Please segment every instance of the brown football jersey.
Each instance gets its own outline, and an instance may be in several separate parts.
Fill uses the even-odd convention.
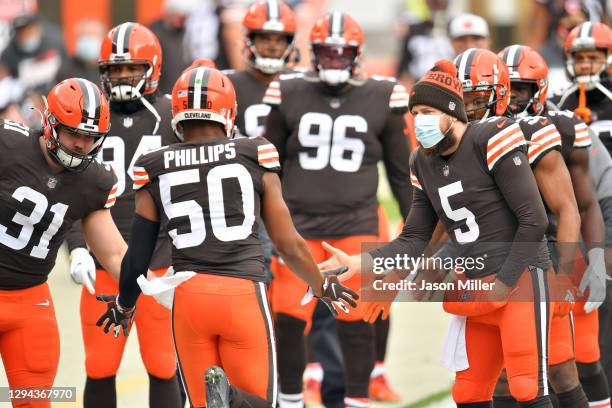
[[[167,235],[172,239],[172,265],[176,271],[192,271],[226,275],[260,281],[265,281],[263,253],[258,236],[264,173],[268,171],[278,172],[280,168],[278,153],[273,145],[262,137],[233,139],[222,137],[205,142],[174,144],[143,155],[136,163],[134,189],[146,188],[151,194],[160,212],[162,223],[167,224]]]
[[[57,174],[53,174],[39,145],[40,133],[12,121],[0,121],[0,290],[11,290],[28,288],[45,282],[55,263],[57,252],[67,233],[74,222],[97,210],[113,207],[117,179],[109,167],[95,161],[82,172],[63,171]]]
[[[513,119],[495,117],[469,124],[457,150],[448,159],[438,155],[426,156],[420,148],[411,155],[411,183],[424,194],[454,243],[458,256],[483,257],[484,267],[466,274],[470,277],[478,277],[499,272],[509,258],[518,226],[517,215],[510,209],[508,191],[524,188],[525,180],[510,174],[497,175],[497,167],[503,163],[511,169],[529,166],[525,139],[520,126]],[[530,261],[511,259],[510,262],[527,262],[531,265],[546,269],[549,263],[546,245],[543,241],[535,250],[524,247],[535,256]],[[500,187],[500,183],[508,183],[505,195]],[[513,270],[515,276],[522,271]]]
[[[135,209],[134,199],[135,191],[132,187],[134,176],[134,165],[137,159],[145,152],[177,142],[176,138],[171,127],[171,101],[167,96],[161,95],[156,98],[153,106],[160,118],[159,122],[153,113],[143,106],[132,113],[128,113],[114,109],[111,113],[111,130],[103,145],[98,157],[103,163],[111,166],[118,178],[118,188],[116,194],[116,203],[111,211],[113,219],[125,241],[128,242]],[[152,269],[169,266],[170,262],[170,245],[165,233],[161,230],[158,242],[150,267]],[[78,236],[70,238],[69,247],[83,246],[84,242],[77,227],[74,233]],[[78,245],[71,241],[82,239]],[[101,268],[100,263],[96,260],[97,267]]]
[[[236,92],[237,104],[237,112],[235,122],[237,128],[240,136],[252,138],[263,135],[265,119],[270,111],[270,106],[262,102],[263,97],[269,84],[258,80],[254,77],[246,70],[240,71],[228,71],[227,75],[233,83]]]
[[[402,214],[407,215],[412,198],[412,191],[409,181],[409,150],[403,114],[407,108],[407,94],[403,86],[392,79],[370,78],[357,85],[350,84],[337,91],[314,79],[308,74],[295,73],[280,76],[278,81],[271,82],[263,100],[273,107],[266,121],[266,138],[276,146],[281,156],[283,193],[298,231],[306,238],[335,238],[353,235],[378,235],[377,197],[379,161],[383,160],[392,190],[399,203]]]

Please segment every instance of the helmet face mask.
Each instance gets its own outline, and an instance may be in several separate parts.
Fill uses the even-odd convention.
[[[46,140],[46,145],[50,156],[59,164],[67,170],[76,172],[85,170],[95,159],[102,146],[107,134],[99,134],[91,132],[86,132],[59,124],[55,127],[52,127],[52,136]],[[93,142],[88,152],[79,152],[69,148],[68,145],[61,142],[71,134],[79,135],[84,137],[93,138]]]
[[[585,84],[587,90],[597,88],[602,80],[607,80],[609,76],[609,70],[612,65],[612,29],[603,23],[584,22],[570,31],[566,38],[564,49],[567,76],[575,83],[581,83]]]
[[[251,5],[248,9],[243,21],[243,27],[245,34],[245,51],[247,55],[248,62],[251,67],[267,75],[274,75],[284,69],[289,60],[294,48],[294,41],[297,28],[297,22],[294,14],[290,7],[280,0],[259,0]],[[281,36],[286,38],[286,45],[284,50],[281,55],[276,56],[272,55],[267,55],[256,47],[256,41],[260,38],[270,37],[272,40],[274,36]]]
[[[312,29],[310,36],[310,43],[312,54],[313,68],[321,81],[332,86],[342,85],[356,76],[364,38],[362,29],[354,19],[345,13],[333,12],[318,19]]]
[[[535,81],[529,80],[512,80],[510,102],[508,106],[509,113],[514,117],[519,118],[540,114],[544,107],[540,104],[538,96],[539,90]]]
[[[261,72],[268,75],[274,75],[284,69],[294,48],[294,35],[289,33],[268,31],[251,31],[247,37],[246,44],[250,53],[249,64],[256,69]],[[274,51],[274,47],[280,45],[284,46],[279,55],[268,55],[271,47]],[[263,50],[257,49],[262,47]]]
[[[136,100],[143,96],[155,93],[157,89],[161,72],[162,52],[158,39],[149,29],[137,23],[129,22],[118,25],[110,30],[103,40],[100,49],[100,57],[98,62],[104,91],[112,101],[121,102]],[[135,74],[132,68],[132,75],[117,80],[112,71],[122,66],[126,72],[125,66],[145,66],[144,74]]]
[[[150,74],[151,68],[145,61],[136,61],[128,64],[119,63],[113,64],[104,64],[100,66],[101,80],[105,92],[109,97],[109,99],[115,102],[123,102],[136,100],[143,96],[147,77]],[[143,68],[141,74],[125,75],[115,75],[114,71],[120,70],[124,66],[131,67],[127,71],[137,72],[136,67]]]

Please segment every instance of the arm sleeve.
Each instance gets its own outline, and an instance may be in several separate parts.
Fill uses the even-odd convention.
[[[430,240],[438,220],[437,215],[428,198],[424,192],[418,188],[414,188],[412,204],[403,229],[400,235],[394,240],[382,247],[369,252],[373,259],[380,258],[392,258],[398,255],[406,255],[410,257],[418,257],[423,251]]]
[[[537,257],[541,242],[548,224],[545,209],[533,174],[528,164],[527,157],[521,152],[517,152],[512,155],[512,160],[506,159],[498,163],[493,172],[496,183],[506,202],[518,220],[518,225],[509,254],[497,275],[498,279],[508,286],[514,286],[516,282],[526,267],[532,263]],[[514,160],[515,156],[520,159],[520,165],[515,164],[519,161]]]
[[[287,135],[289,131],[281,112],[278,106],[272,105],[272,109],[268,115],[266,121],[264,137],[275,146],[280,158],[281,166],[285,155],[285,147]]]
[[[82,228],[82,224],[81,220],[76,220],[73,224],[70,230],[67,234],[65,240],[68,246],[69,252],[77,248],[87,248],[86,242],[83,233]]]
[[[412,202],[413,193],[410,181],[410,169],[409,165],[410,151],[407,138],[404,132],[406,125],[403,115],[394,113],[390,114],[383,132],[382,138],[383,144],[383,158],[388,180],[392,191],[398,202],[404,220],[408,215]]]
[[[134,306],[141,290],[137,282],[138,275],[146,275],[156,244],[160,226],[160,223],[151,221],[135,213],[134,221],[131,228],[130,239],[128,245],[128,249],[122,261],[119,283],[120,292],[119,297],[119,302],[122,307],[130,308]]]

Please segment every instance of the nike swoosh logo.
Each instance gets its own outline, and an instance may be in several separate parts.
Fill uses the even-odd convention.
[[[508,120],[506,119],[502,120],[504,121],[499,122],[496,124],[497,128],[501,128],[500,129],[504,127]]]
[[[48,299],[43,302],[35,304],[38,306],[44,306],[48,307],[50,304],[50,303]]]

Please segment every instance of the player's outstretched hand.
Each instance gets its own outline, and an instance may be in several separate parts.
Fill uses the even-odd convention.
[[[325,241],[321,244],[327,252],[331,254],[331,257],[317,266],[322,273],[345,266],[349,269],[338,276],[340,282],[346,281],[360,271],[360,255],[356,255],[350,256],[343,251],[334,247]]]
[[[118,295],[106,295],[102,294],[96,296],[96,300],[107,303],[107,309],[97,322],[96,325],[102,327],[104,324],[104,332],[107,334],[112,327],[114,336],[118,337],[120,330],[123,329],[123,332],[126,337],[129,335],[129,329],[134,318],[135,314],[135,307],[129,308],[129,309],[121,307],[118,302]]]

